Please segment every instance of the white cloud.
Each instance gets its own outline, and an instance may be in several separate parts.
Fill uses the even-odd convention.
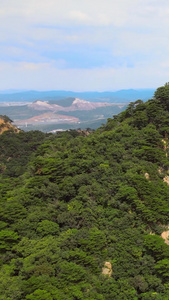
[[[81,23],[84,24],[91,24],[92,22],[92,18],[86,14],[80,11],[70,11],[68,15],[68,17],[70,20],[74,20],[76,23],[76,21]]]
[[[14,88],[48,90],[53,89],[51,90],[63,89],[79,91],[86,90],[97,90],[101,91],[106,90],[116,90],[122,88],[141,88],[158,87],[168,81],[169,74],[169,70],[157,63],[156,65],[152,64],[144,65],[139,64],[134,68],[128,68],[124,66],[118,69],[108,68],[78,69],[59,69],[52,63],[29,63],[25,62],[13,63],[6,63],[0,62],[0,89]]]
[[[65,0],[35,0],[37,1],[31,0],[28,1],[16,0],[1,1],[0,7],[1,15],[7,18],[15,17],[17,18],[21,18],[23,21],[36,23],[43,22],[43,24],[62,24],[71,25],[71,22],[77,21],[82,22],[87,25],[95,25],[100,24],[105,25],[114,24],[118,26],[122,24],[132,16],[129,16],[130,8],[134,5],[135,1],[133,0],[120,0],[116,1],[106,0],[104,2],[101,0],[88,0],[84,1],[70,0],[69,1]]]
[[[44,87],[46,83],[46,88],[86,89],[113,89],[127,87],[134,87],[157,86],[167,81],[169,76],[168,70],[169,52],[169,0],[89,0],[82,1],[76,0],[31,0],[27,1],[19,0],[1,0],[0,5],[0,25],[1,31],[0,40],[1,44],[0,53],[0,58],[7,62],[1,62],[0,67],[4,71],[0,75],[0,88],[15,88],[14,83],[18,89],[24,84],[23,88],[37,88]],[[97,51],[103,52],[105,56],[109,53],[112,53],[112,60],[123,58],[121,66],[116,69],[107,66],[106,60],[103,56],[103,63],[101,68],[99,63],[97,67],[89,66],[88,69],[81,67],[77,68],[77,66],[67,69],[68,64],[64,53],[70,53],[70,59],[73,60],[77,53],[77,48],[79,52],[85,49],[86,60],[95,50],[97,55]],[[126,68],[128,60],[131,62],[132,68]],[[14,60],[20,58],[20,62],[11,62]],[[61,53],[59,58],[56,54],[55,53]]]

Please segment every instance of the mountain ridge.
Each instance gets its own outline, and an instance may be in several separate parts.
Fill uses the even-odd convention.
[[[100,98],[100,101],[104,101],[106,100],[111,102],[115,101],[116,102],[120,102],[118,101],[124,102],[133,101],[139,99],[146,100],[151,99],[155,91],[155,89],[132,89],[130,90],[122,90],[111,92],[107,91],[103,92],[84,92],[62,91],[24,91],[13,93],[6,94],[0,93],[0,102],[11,101],[27,101],[44,100],[47,98],[52,100],[61,99],[67,97],[73,97],[84,98],[85,100],[90,99],[90,101],[94,101],[97,102]]]
[[[27,106],[36,110],[45,110],[47,109],[52,110],[55,112],[61,111],[65,111],[70,112],[68,111],[83,110],[90,110],[94,109],[98,107],[102,107],[111,106],[113,105],[113,103],[101,102],[90,102],[83,99],[76,98],[72,99],[72,104],[69,106],[63,106],[55,104],[51,104],[51,101],[49,104],[49,101],[44,101],[38,100],[30,104]]]

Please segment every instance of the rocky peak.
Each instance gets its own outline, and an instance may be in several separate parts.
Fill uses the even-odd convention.
[[[11,131],[17,133],[20,131],[16,126],[12,125],[12,120],[6,116],[4,115],[0,115],[0,136],[3,132],[7,131]]]

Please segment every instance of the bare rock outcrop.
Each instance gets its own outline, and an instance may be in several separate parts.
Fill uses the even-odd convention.
[[[163,181],[167,183],[168,186],[169,184],[169,176],[166,175],[163,179]]]
[[[102,269],[102,274],[105,275],[109,275],[107,276],[111,277],[112,271],[112,266],[110,262],[106,262],[105,261],[104,266]]]
[[[11,124],[11,122],[6,121],[2,118],[0,116],[0,136],[3,132],[7,131],[11,131],[17,133],[20,131],[17,127]]]
[[[167,245],[169,245],[169,230],[162,232],[161,236],[164,240]]]
[[[144,175],[147,180],[151,179],[150,178],[149,173],[146,172]]]

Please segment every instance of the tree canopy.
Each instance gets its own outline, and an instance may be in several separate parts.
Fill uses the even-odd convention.
[[[140,299],[147,300],[169,300],[169,246],[161,236],[162,232],[167,231],[169,222],[169,187],[167,183],[169,176],[168,138],[169,132],[169,85],[167,84],[155,92],[154,98],[146,102],[139,100],[130,104],[126,110],[118,115],[108,119],[107,124],[87,135],[79,131],[73,130],[56,134],[45,134],[37,131],[14,133],[5,131],[0,137],[0,279],[0,299],[5,300],[82,300],[134,300]],[[109,271],[104,270],[109,267]]]

